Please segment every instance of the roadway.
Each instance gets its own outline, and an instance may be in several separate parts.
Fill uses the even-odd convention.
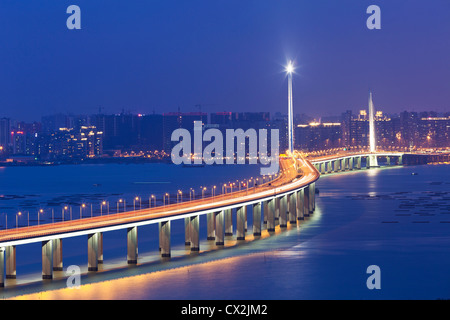
[[[309,161],[305,161],[298,157],[294,158],[281,156],[280,161],[280,170],[277,178],[267,183],[247,189],[218,195],[206,198],[139,210],[60,222],[16,228],[0,231],[0,246],[37,242],[52,237],[56,238],[60,237],[87,234],[113,228],[120,229],[130,225],[145,222],[154,223],[158,221],[179,219],[190,214],[191,216],[207,212],[215,212],[239,206],[239,204],[248,204],[272,198],[276,195],[288,193],[306,186],[319,179],[320,174]]]

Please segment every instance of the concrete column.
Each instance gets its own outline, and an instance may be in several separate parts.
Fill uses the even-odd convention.
[[[280,198],[278,197],[274,199],[274,216],[275,224],[277,225],[279,224],[280,212]]]
[[[184,219],[185,221],[185,244],[186,246],[190,246],[190,236],[189,232],[190,228],[190,218],[188,217]]]
[[[305,217],[309,217],[310,199],[310,187],[308,186],[307,185],[304,189],[304,202],[303,200],[304,206],[304,215]]]
[[[268,207],[267,214],[267,230],[270,232],[274,232],[275,230],[275,199],[271,199],[273,200],[268,200],[268,204],[267,209]]]
[[[243,206],[238,208],[237,209],[237,221],[236,232],[237,240],[245,240],[245,206]]]
[[[159,238],[160,242],[159,244],[161,257],[165,258],[169,258],[171,255],[171,243],[170,239],[171,235],[171,226],[170,219],[169,221],[165,221],[159,222]]]
[[[98,233],[88,234],[88,271],[98,271]]]
[[[311,215],[314,211],[314,202],[315,190],[314,183],[312,183],[309,187],[309,194],[310,192],[309,199],[309,212]]]
[[[388,155],[386,158],[386,162],[387,166],[390,166],[391,164],[390,158]]]
[[[398,165],[403,165],[403,161],[402,156],[399,156]]]
[[[324,162],[321,163],[321,168],[320,172],[321,174],[325,174],[326,173],[326,169],[325,166],[326,168],[326,163]]]
[[[225,227],[225,236],[232,236],[233,234],[233,224],[232,213],[232,209],[227,209],[224,211]]]
[[[42,278],[45,279],[52,279],[53,277],[53,257],[52,246],[53,240],[45,240],[47,241],[42,241]]]
[[[215,240],[215,213],[211,212],[213,213],[207,213],[207,240]]]
[[[103,233],[101,232],[99,233],[98,234],[98,264],[103,264]]]
[[[297,220],[304,220],[304,189],[301,189],[297,191],[297,199],[296,203],[297,211],[296,216],[297,214]]]
[[[280,211],[280,216],[279,221],[281,229],[282,228],[286,228],[287,226],[287,196],[285,195],[281,197],[279,201],[280,203],[279,209]]]
[[[9,246],[5,248],[6,271],[6,279],[16,279],[16,247],[14,246]]]
[[[315,201],[316,195],[315,188],[316,190],[315,185],[315,183],[316,182],[312,183],[312,209],[313,213],[315,210]]]
[[[216,212],[215,215],[215,235],[216,245],[220,245],[223,246],[224,244],[224,212],[223,210],[219,212]]]
[[[360,156],[358,157],[357,158],[357,169],[361,169],[361,160],[362,162],[361,158],[363,157]]]
[[[199,216],[194,216],[190,217],[190,231],[189,229],[190,235],[190,246],[191,252],[198,252],[199,250]]]
[[[333,162],[329,161],[327,163],[327,173],[331,173],[332,171],[332,163]]]
[[[247,206],[244,206],[244,229],[246,233],[248,229],[248,223],[247,210]]]
[[[261,236],[261,202],[259,202],[253,205],[253,234],[256,238],[256,236]]]
[[[354,168],[354,157],[350,157],[352,158],[349,158],[349,170],[353,170]]]
[[[0,287],[4,287],[5,285],[5,272],[4,268],[5,264],[5,247],[0,247]]]
[[[127,229],[127,263],[130,264],[137,264],[138,254],[138,243],[137,226],[133,227],[131,227]]]
[[[268,201],[264,201],[263,204],[263,224],[267,225],[267,221],[268,209],[269,211],[268,206],[269,202]]]
[[[53,256],[53,271],[63,271],[63,267],[62,250],[62,239],[54,239],[52,244]]]
[[[297,218],[296,220],[297,214],[297,191],[289,196],[289,220],[290,224],[296,224],[297,222]]]

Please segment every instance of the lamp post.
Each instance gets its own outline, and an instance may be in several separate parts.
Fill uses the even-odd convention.
[[[165,202],[166,196],[168,200],[168,204],[170,204],[170,195],[168,193],[164,193],[166,194],[163,196],[163,201],[164,207],[166,205]]]
[[[117,202],[117,213],[121,212],[120,211],[119,203],[122,203],[124,201],[121,199],[120,198]]]
[[[18,216],[21,216],[22,213],[20,212],[18,212],[16,216],[16,230],[18,227]]]
[[[152,194],[149,198],[149,208],[151,208],[151,200],[154,199],[154,205],[156,208],[156,197],[153,195]]]
[[[64,206],[62,209],[62,221],[64,221],[64,219],[65,211],[68,210],[68,206]]]
[[[43,208],[42,210],[41,208],[38,212],[38,225],[40,225],[40,214],[44,212]]]
[[[80,219],[82,219],[82,212],[83,210],[86,206],[84,203],[80,206]]]
[[[139,205],[141,210],[141,204],[140,197],[135,197],[133,200],[133,207],[135,212],[136,208],[136,201],[139,201]]]
[[[204,187],[202,189],[202,200],[204,197],[204,191],[208,188]]]

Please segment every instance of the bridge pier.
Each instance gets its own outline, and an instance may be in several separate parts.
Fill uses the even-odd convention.
[[[16,279],[16,247],[14,246],[9,246],[5,248],[6,264],[6,279]]]
[[[280,203],[279,209],[280,214],[279,223],[281,228],[286,228],[287,226],[287,195],[285,195],[281,197],[279,201]]]
[[[315,190],[315,183],[314,181],[311,185],[312,189],[311,187],[311,193],[312,191],[311,197],[312,201],[311,202],[311,212],[312,214],[315,210],[315,199],[316,195]]]
[[[237,207],[236,214],[237,218],[236,219],[237,222],[236,227],[236,234],[237,240],[245,240],[245,206],[243,206],[238,208]]]
[[[304,189],[301,189],[296,192],[297,195],[296,196],[297,199],[296,204],[296,213],[297,219],[298,221],[303,220],[304,220],[304,203],[303,205],[304,199]]]
[[[310,187],[308,186],[307,185],[304,189],[303,199],[304,209],[304,217],[309,217],[310,213],[309,215],[310,209],[309,211],[310,205],[310,195],[311,195],[310,191]]]
[[[368,163],[367,168],[370,168],[379,167],[378,163],[377,156],[376,154],[371,154],[368,158]]]
[[[215,213],[211,212],[212,213],[207,213],[207,240],[215,240]]]
[[[226,209],[224,213],[225,225],[225,236],[233,236],[233,224],[232,209]]]
[[[216,226],[215,233],[215,237],[216,245],[221,246],[225,245],[224,244],[224,210],[215,213],[215,228]]]
[[[268,202],[267,207],[267,230],[270,232],[274,232],[275,230],[275,199],[273,199],[266,201]]]
[[[159,241],[160,253],[162,258],[170,258],[171,256],[171,243],[170,239],[171,235],[171,224],[170,220],[166,221],[159,222]]]
[[[194,252],[199,252],[199,215],[190,217],[190,221],[189,225],[190,225],[189,231],[190,237],[190,247],[191,253]]]
[[[190,237],[189,233],[190,225],[190,218],[188,217],[184,219],[185,221],[185,244],[186,246],[190,246]]]
[[[274,200],[274,219],[275,225],[279,225],[280,213],[280,198],[278,197],[277,196]]]
[[[0,247],[0,287],[4,287],[5,285],[5,275],[4,271],[5,259],[5,249],[4,247]]]
[[[297,192],[295,192],[290,195],[289,196],[289,222],[292,226],[293,225],[297,223]]]
[[[354,157],[350,157],[349,160],[349,170],[353,170],[354,168]]]
[[[53,250],[52,243],[53,245],[53,240],[45,240],[47,241],[42,241],[42,279],[52,279],[53,277]]]
[[[261,236],[261,209],[262,207],[261,202],[257,202],[259,203],[253,204],[253,210],[252,208],[253,214],[253,234],[255,237],[260,236]]]
[[[391,161],[390,156],[386,156],[386,165],[389,166],[391,165]]]
[[[269,211],[268,206],[269,202],[268,201],[264,201],[263,204],[263,224],[266,225],[267,225],[267,221],[268,209]]]
[[[53,258],[53,271],[63,271],[63,267],[62,250],[62,239],[54,239],[52,244]]]
[[[403,156],[399,156],[398,161],[398,165],[402,165],[403,163]]]
[[[357,162],[356,169],[360,170],[361,168],[362,157],[360,156],[358,157],[357,158]]]
[[[131,227],[127,229],[127,263],[130,264],[137,264],[138,254],[138,243],[137,234],[138,230],[136,225],[135,227]]]
[[[98,240],[97,238],[98,244],[98,264],[103,264],[104,260],[103,259],[103,234],[104,233],[100,232],[98,234]]]
[[[244,231],[247,232],[248,228],[248,224],[247,209],[248,209],[247,206],[244,206]]]
[[[98,233],[88,234],[88,271],[98,271]]]

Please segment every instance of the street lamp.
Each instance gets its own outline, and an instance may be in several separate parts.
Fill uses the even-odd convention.
[[[20,212],[18,212],[16,216],[16,230],[18,227],[18,216],[21,216],[22,213]]]
[[[178,190],[177,197],[177,204],[179,200],[180,197],[180,202],[182,202],[182,191],[180,190]]]
[[[141,202],[139,197],[135,197],[133,200],[133,207],[135,212],[136,208],[135,205],[136,201],[139,201],[140,207],[141,210]]]
[[[82,210],[87,206],[83,203],[80,207],[80,219],[82,219]]]
[[[204,191],[208,188],[204,187],[202,189],[202,200],[204,197]]]
[[[117,203],[117,213],[121,212],[120,211],[119,203],[122,203],[123,201],[123,199],[119,199]]]
[[[41,208],[38,212],[38,225],[40,225],[40,214],[44,212],[43,208],[42,210]]]
[[[190,201],[192,201],[192,198],[195,200],[195,190],[192,188],[190,188]],[[192,194],[192,197],[191,196]]]
[[[102,211],[103,206],[106,206],[107,208],[107,214],[109,214],[109,202],[105,201],[102,201],[100,205],[101,212],[101,216],[102,216],[102,212],[103,210]]]
[[[62,221],[64,221],[64,219],[65,211],[68,210],[68,206],[64,206],[62,209]]]
[[[152,194],[149,198],[149,208],[151,208],[151,199],[154,199],[154,205],[156,208],[156,197],[153,195]]]
[[[163,203],[165,207],[165,201],[167,195],[168,200],[168,204],[170,204],[170,195],[168,193],[165,193],[164,197],[163,195]]]

